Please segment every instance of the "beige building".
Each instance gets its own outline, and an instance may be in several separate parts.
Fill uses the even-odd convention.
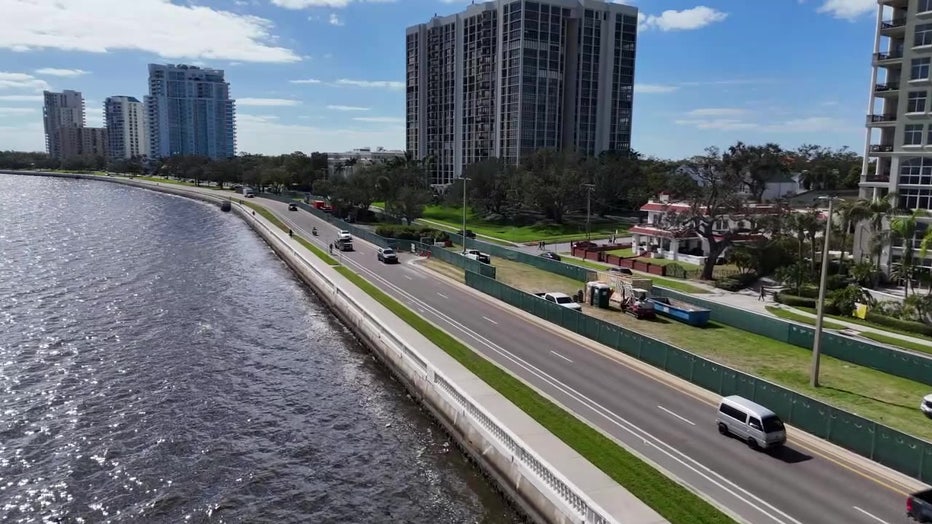
[[[59,130],[80,128],[85,126],[85,104],[81,92],[66,90],[62,92],[56,92],[44,91],[43,119],[47,154],[60,160],[66,157],[62,149],[62,144],[59,140]]]
[[[60,146],[61,158],[82,157],[108,157],[108,151],[107,147],[108,139],[107,128],[69,127],[65,127],[58,130],[55,135],[55,139]]]
[[[134,97],[126,96],[113,96],[107,98],[104,103],[104,114],[107,131],[109,157],[113,159],[124,159],[149,157],[149,144],[145,105]]]

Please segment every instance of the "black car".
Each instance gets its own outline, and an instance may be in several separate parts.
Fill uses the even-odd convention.
[[[295,203],[289,203],[289,208],[288,206],[289,211],[297,211],[298,209]]]
[[[556,253],[547,251],[549,252],[544,252],[539,255],[541,257],[556,261],[560,261],[561,257]]]
[[[471,230],[467,229],[465,231],[465,236],[468,238],[476,238],[476,234]],[[464,230],[460,230],[458,233],[462,235],[463,231]]]

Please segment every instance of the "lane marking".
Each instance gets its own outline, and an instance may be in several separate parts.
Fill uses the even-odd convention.
[[[491,319],[487,317],[483,316],[482,318],[489,322],[493,324],[498,325],[498,322]]]
[[[413,277],[412,277],[408,275],[403,275],[404,277],[405,278],[412,281],[414,280]]]
[[[693,422],[664,407],[660,405],[656,406],[663,411],[693,426],[697,425]]]
[[[570,359],[556,352],[551,350],[550,353],[560,358],[565,360],[570,363],[572,363],[574,362]]]
[[[868,512],[857,506],[852,506],[853,508],[854,509],[882,524],[890,524],[888,523],[882,519]]]
[[[445,299],[448,299],[449,297],[443,293],[437,292],[436,294]]]

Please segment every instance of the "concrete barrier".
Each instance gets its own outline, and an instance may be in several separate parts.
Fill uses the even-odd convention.
[[[231,208],[252,227],[305,283],[360,337],[437,419],[462,448],[528,516],[540,523],[655,524],[668,522],[497,392],[347,279],[266,220],[241,204],[235,203]],[[229,197],[211,195],[168,184],[154,186],[150,183],[104,176],[55,174],[49,175],[108,181],[155,190],[218,204]]]

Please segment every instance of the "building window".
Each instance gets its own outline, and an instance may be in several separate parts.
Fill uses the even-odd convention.
[[[910,91],[908,95],[907,112],[912,113],[920,113],[925,111],[925,107],[927,95],[927,91]]]
[[[914,41],[914,46],[919,46],[932,45],[932,24],[926,23],[928,24],[920,24],[915,26]]]
[[[929,78],[930,63],[932,63],[932,57],[923,57],[921,58],[914,58],[911,62],[911,73],[910,80],[921,80]]]
[[[923,124],[911,124],[905,126],[904,133],[904,145],[921,145],[922,141]]]
[[[917,12],[920,13],[932,11],[932,0],[919,0],[917,8]]]

